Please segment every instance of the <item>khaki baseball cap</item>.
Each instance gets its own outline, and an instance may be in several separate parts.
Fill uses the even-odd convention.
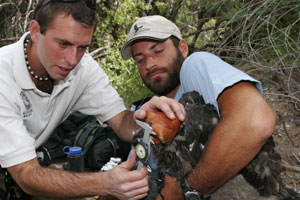
[[[158,15],[154,15],[152,16],[148,16],[139,18],[136,22],[132,25],[129,33],[127,42],[122,46],[121,53],[122,57],[124,60],[128,60],[132,55],[132,43],[137,40],[140,39],[150,39],[162,41],[165,40],[171,36],[174,36],[181,40],[182,36],[179,29],[173,22],[169,20],[164,17]]]

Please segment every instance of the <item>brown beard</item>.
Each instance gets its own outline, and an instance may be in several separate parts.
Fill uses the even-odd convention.
[[[176,56],[168,67],[156,68],[148,72],[145,77],[146,78],[142,77],[142,79],[144,83],[151,91],[157,95],[161,96],[165,96],[171,92],[180,84],[180,80],[179,76],[181,67],[184,60],[184,58],[178,48],[177,50],[177,54]],[[164,72],[168,73],[167,79],[165,80],[164,80],[160,77],[155,78],[152,82],[148,82],[145,80],[149,80],[149,78],[153,73],[158,71],[160,72]]]

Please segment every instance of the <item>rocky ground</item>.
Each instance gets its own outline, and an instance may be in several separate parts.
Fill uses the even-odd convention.
[[[287,98],[283,98],[274,91],[270,90],[270,91],[266,93],[266,98],[276,113],[277,115],[277,123],[276,128],[274,134],[274,138],[277,145],[276,148],[277,152],[281,155],[283,163],[286,167],[286,171],[282,174],[282,178],[286,184],[295,189],[300,191],[300,110],[298,110],[294,104],[289,102]]]
[[[300,112],[288,99],[283,97],[279,92],[274,89],[268,89],[265,93],[265,98],[272,107],[276,113],[277,117],[277,122],[274,134],[273,135],[276,145],[276,151],[280,154],[282,159],[282,164],[287,168],[281,175],[282,180],[288,187],[293,188],[297,191],[300,191]],[[252,186],[247,183],[241,175],[238,175],[231,180],[212,195],[212,200],[277,200],[278,198],[274,196],[268,197],[264,197],[260,196],[256,190]]]

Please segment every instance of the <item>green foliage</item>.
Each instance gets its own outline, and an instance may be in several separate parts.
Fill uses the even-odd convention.
[[[279,61],[281,62],[281,67],[285,67],[298,57],[299,47],[299,38],[298,34],[300,29],[299,16],[299,12],[300,8],[299,1],[292,1],[269,0],[265,1],[253,1],[242,4],[237,13],[231,17],[226,26],[231,28],[231,32],[228,32],[225,36],[229,42],[219,47],[219,50],[227,48],[225,45],[237,46],[241,48],[241,49],[235,52],[231,51],[231,56],[235,55],[246,56],[253,61],[257,62],[266,61],[273,64]],[[289,69],[285,72],[288,73]],[[250,54],[253,57],[249,57]]]
[[[111,78],[113,84],[124,99],[127,105],[136,100],[143,97],[149,93],[140,80],[139,75],[132,61],[123,61],[120,55],[120,49],[126,40],[129,29],[136,19],[147,14],[160,14],[170,19],[175,7],[180,5],[179,10],[175,10],[176,14],[174,21],[178,26],[182,32],[183,36],[187,41],[192,52],[200,50],[209,51],[218,55],[227,61],[238,67],[241,66],[249,73],[259,79],[272,81],[270,77],[284,81],[289,79],[283,75],[294,74],[290,77],[296,77],[299,66],[299,31],[300,29],[299,10],[300,5],[298,0],[253,0],[249,1],[239,0],[223,0],[219,1],[209,0],[202,0],[168,1],[160,0],[152,1],[151,5],[144,1],[123,0],[109,7],[101,5],[103,19],[96,34],[97,38],[98,44],[111,46],[107,50],[105,59],[101,59],[102,65]]]
[[[153,95],[144,85],[140,77],[135,64],[132,59],[126,61],[121,58],[120,50],[127,39],[127,35],[131,26],[135,20],[139,18],[139,13],[151,9],[151,5],[147,5],[143,2],[145,1],[123,0],[118,2],[118,5],[109,8],[102,4],[101,7],[101,15],[106,17],[103,19],[99,20],[99,24],[95,36],[98,46],[109,46],[105,53],[105,57],[99,60],[104,70],[109,76],[113,86],[124,100],[127,107],[130,107],[131,103],[137,100]]]
[[[127,39],[127,35],[131,26],[139,17],[158,14],[162,15],[175,22],[181,30],[183,36],[187,41],[191,51],[209,51],[219,56],[228,62],[242,69],[258,79],[275,85],[283,89],[285,93],[290,95],[300,103],[300,86],[299,80],[300,72],[300,61],[299,57],[300,45],[300,7],[299,0],[209,0],[153,0],[149,1],[139,0],[100,0],[98,6],[99,22],[89,51],[100,64],[109,76],[113,85],[124,99],[128,108],[132,102],[153,94],[143,85],[133,60],[125,61],[121,58],[120,49]],[[37,1],[0,0],[0,46],[16,41],[28,28],[29,18]]]
[[[108,50],[108,56],[106,56],[106,62],[103,68],[110,78],[111,83],[118,92],[125,102],[127,107],[130,107],[131,103],[137,100],[144,98],[148,96],[152,96],[151,92],[145,87],[141,79],[136,66],[133,60],[126,61],[122,60],[120,54],[118,53],[119,49],[118,47],[113,47]]]
[[[155,3],[155,5],[159,11],[160,14],[164,16],[166,16],[166,15],[169,11],[170,4],[165,2],[159,2],[159,1]]]

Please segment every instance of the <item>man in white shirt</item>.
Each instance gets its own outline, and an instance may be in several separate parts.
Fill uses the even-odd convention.
[[[17,183],[25,192],[31,195],[58,198],[72,198],[84,196],[104,195],[112,195],[120,199],[139,199],[145,196],[148,190],[147,172],[145,168],[133,171],[130,170],[135,164],[135,156],[133,152],[129,160],[107,172],[89,173],[77,173],[41,167],[37,161],[35,149],[45,142],[55,128],[74,111],[79,111],[85,114],[92,115],[101,123],[106,123],[113,128],[120,138],[126,141],[131,141],[133,132],[137,127],[133,118],[144,119],[146,115],[145,110],[161,110],[170,118],[175,118],[175,114],[183,122],[185,115],[182,105],[171,99],[164,97],[155,97],[133,116],[133,112],[127,111],[122,100],[109,83],[109,79],[93,58],[85,53],[91,41],[96,24],[96,18],[93,1],[73,0],[44,0],[39,3],[34,12],[34,18],[30,23],[30,32],[24,34],[18,42],[4,47],[0,49],[0,157],[1,168],[6,168]]]

